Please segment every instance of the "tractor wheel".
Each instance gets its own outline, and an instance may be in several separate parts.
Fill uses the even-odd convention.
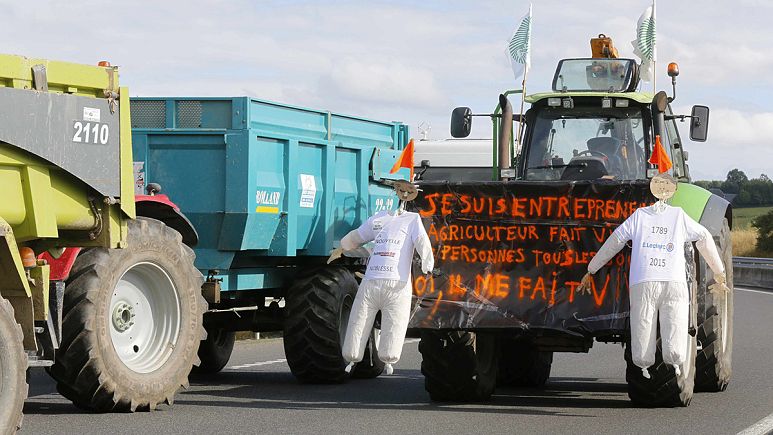
[[[342,348],[351,309],[358,287],[354,275],[343,267],[324,267],[315,271],[312,275],[300,278],[287,290],[283,336],[284,348],[288,364],[294,376],[302,382],[311,383],[339,383],[347,379],[348,375],[345,371],[346,363],[342,355]]]
[[[422,330],[419,347],[422,357],[421,370],[425,377],[425,387],[433,401],[462,401],[467,402],[489,400],[495,389],[497,376],[498,353],[496,337],[489,334],[464,331],[446,331]]]
[[[201,362],[199,366],[193,369],[194,373],[209,374],[214,374],[220,372],[227,364],[231,356],[235,342],[235,331],[228,331],[218,328],[208,329],[207,330],[207,338],[201,341],[198,350],[198,356]]]
[[[352,378],[363,379],[369,379],[378,377],[384,371],[385,363],[379,359],[378,349],[379,347],[381,330],[373,326],[369,340],[366,346],[362,361],[356,364],[353,369],[351,375]]]
[[[689,405],[693,396],[695,379],[695,360],[697,352],[697,338],[688,335],[686,359],[680,375],[676,376],[674,368],[663,361],[660,335],[658,330],[655,363],[648,368],[651,378],[645,379],[640,368],[633,363],[630,341],[625,345],[626,377],[629,398],[635,405],[643,407],[683,407]],[[695,272],[696,266],[694,249],[685,247],[685,257],[689,277],[687,285],[690,292],[690,312],[692,317],[691,322],[695,322],[697,284],[695,280]]]
[[[13,308],[7,300],[0,296],[0,433],[15,433],[21,427],[23,415],[22,410],[28,391],[28,386],[26,381],[27,357],[23,344],[23,339],[21,327],[16,322]]]
[[[696,391],[715,392],[724,391],[728,385],[732,370],[733,318],[733,293],[719,295],[715,295],[707,287],[713,276],[712,271],[707,267],[707,277],[698,297],[697,324],[697,337],[703,348],[698,353],[696,361],[696,376],[695,387]],[[725,267],[728,287],[733,290],[732,247],[729,224],[724,218],[723,227],[716,242]]]
[[[82,253],[77,259],[66,286],[63,314],[63,338],[50,373],[56,381],[59,392],[82,408],[99,412],[128,412],[154,410],[159,403],[172,404],[177,390],[188,385],[187,379],[193,365],[198,364],[197,349],[206,332],[202,325],[206,303],[201,294],[202,274],[193,266],[194,252],[182,243],[181,235],[155,219],[139,218],[129,223],[127,245],[124,249],[95,248]]]
[[[625,358],[627,364],[626,373],[626,380],[628,384],[628,395],[634,405],[644,407],[683,407],[689,405],[693,396],[695,369],[694,360],[696,353],[696,340],[693,336],[689,338],[688,343],[689,348],[685,365],[680,376],[676,376],[673,367],[663,362],[660,337],[658,338],[655,364],[648,369],[651,376],[649,380],[643,377],[641,369],[633,363],[630,343],[626,343]]]
[[[553,358],[553,352],[538,351],[534,346],[527,343],[517,342],[510,340],[505,340],[500,345],[501,349],[497,385],[516,387],[543,387],[550,375]]]

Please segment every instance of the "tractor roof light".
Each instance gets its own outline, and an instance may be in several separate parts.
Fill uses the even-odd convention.
[[[612,107],[612,99],[608,97],[604,97],[606,98],[602,98],[602,108],[607,109]]]
[[[625,108],[629,107],[629,100],[627,99],[616,99],[615,102],[615,107],[621,108]]]
[[[102,67],[110,67],[112,66],[110,62],[105,60],[103,60],[98,62],[97,66]]]
[[[676,78],[679,74],[679,68],[676,62],[672,62],[668,64],[667,72],[671,78],[673,95],[669,98],[669,102],[674,101],[676,96]]]
[[[561,98],[555,97],[550,97],[552,98],[548,98],[548,106],[553,107],[557,107],[561,106]]]
[[[668,64],[668,66],[667,71],[669,76],[673,78],[677,77],[679,74],[679,68],[677,63],[673,62],[672,62]]]

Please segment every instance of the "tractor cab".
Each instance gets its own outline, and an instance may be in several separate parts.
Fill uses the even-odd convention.
[[[632,59],[603,58],[567,59],[559,61],[553,80],[553,92],[526,97],[532,105],[525,115],[526,129],[519,161],[516,166],[525,180],[585,180],[602,179],[633,180],[646,178],[646,144],[650,142],[647,132],[653,123],[647,113],[652,97],[634,93],[639,81],[637,63]]]
[[[648,162],[658,137],[673,165],[669,172],[680,180],[689,181],[689,174],[679,132],[675,121],[689,119],[691,124],[691,140],[705,141],[708,119],[708,107],[695,106],[691,115],[673,115],[669,104],[674,100],[677,64],[668,65],[674,92],[669,98],[664,91],[656,94],[636,91],[640,84],[639,66],[634,59],[616,58],[616,50],[598,50],[608,57],[560,59],[553,78],[551,91],[526,96],[523,100],[531,105],[525,113],[512,115],[512,105],[505,96],[521,92],[510,91],[500,96],[500,104],[491,116],[497,132],[494,161],[496,179],[514,179],[540,181],[563,180],[644,180],[657,173],[657,168]],[[454,137],[466,137],[470,130],[473,114],[469,108],[458,108],[452,113],[451,132]],[[511,120],[522,124],[507,132]]]

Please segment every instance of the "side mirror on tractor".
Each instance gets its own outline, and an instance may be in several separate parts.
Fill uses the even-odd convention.
[[[468,137],[471,131],[472,117],[472,110],[468,107],[457,107],[452,111],[450,130],[452,137],[457,138],[464,138]]]
[[[708,106],[696,105],[692,107],[690,132],[690,139],[699,142],[704,142],[707,138],[709,115],[709,110]]]

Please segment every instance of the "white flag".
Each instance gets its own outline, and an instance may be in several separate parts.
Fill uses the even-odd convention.
[[[530,3],[529,11],[520,21],[518,26],[513,33],[507,45],[507,51],[516,80],[518,80],[523,72],[524,78],[530,66],[530,52],[531,22],[532,8]]]
[[[649,6],[640,17],[637,24],[636,34],[636,38],[632,43],[634,50],[634,54],[641,59],[641,71],[640,75],[642,80],[648,82],[653,81],[654,75],[653,71],[656,60],[656,36],[655,13],[655,3],[653,2],[652,6]]]

